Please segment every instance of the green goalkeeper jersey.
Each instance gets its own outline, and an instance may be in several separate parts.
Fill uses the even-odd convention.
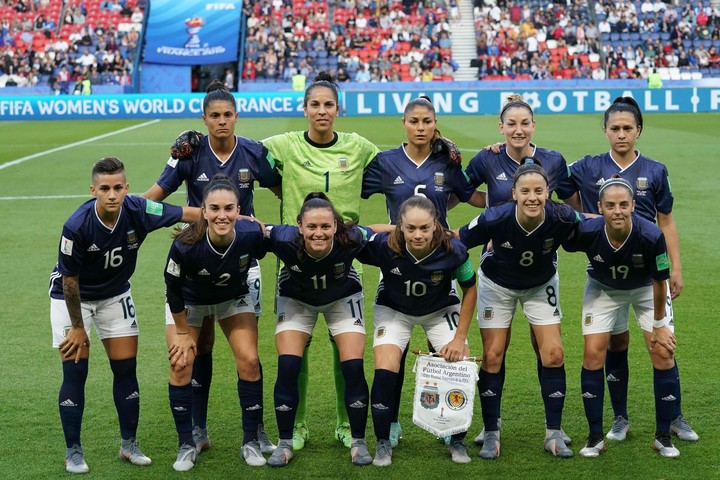
[[[281,219],[284,224],[294,225],[305,197],[309,192],[320,191],[326,193],[336,209],[346,221],[359,222],[359,217],[363,172],[379,151],[377,147],[365,138],[355,133],[336,132],[336,140],[330,144],[320,145],[314,143],[306,136],[306,132],[298,131],[273,136],[262,141],[275,159],[276,165],[282,176],[282,196]]]

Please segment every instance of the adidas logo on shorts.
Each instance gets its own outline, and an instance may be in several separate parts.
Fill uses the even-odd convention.
[[[356,319],[353,324],[355,326],[363,326],[362,320],[360,319]]]

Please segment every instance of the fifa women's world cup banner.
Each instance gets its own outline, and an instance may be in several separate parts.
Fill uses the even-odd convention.
[[[238,44],[242,1],[238,0],[208,1],[197,0],[151,0],[146,33],[146,42],[144,52],[144,61],[150,63],[180,65],[190,65],[211,64],[236,61],[238,57]]]
[[[473,361],[448,362],[441,358],[421,354],[417,359],[413,370],[416,374],[416,383],[413,407],[413,422],[420,427],[441,438],[450,435],[467,431],[472,423],[473,409],[476,383],[478,379],[478,365]]]

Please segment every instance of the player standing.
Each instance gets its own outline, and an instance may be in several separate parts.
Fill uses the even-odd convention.
[[[297,226],[286,225],[266,226],[266,236],[269,247],[284,264],[278,279],[276,341],[278,353],[278,373],[275,389],[275,408],[279,432],[279,445],[268,461],[270,466],[285,467],[293,457],[293,434],[299,400],[298,379],[300,374],[303,353],[317,321],[318,315],[322,313],[339,352],[340,364],[345,383],[343,408],[347,411],[352,436],[351,459],[353,464],[361,466],[372,462],[365,439],[368,403],[368,387],[364,376],[363,359],[365,344],[365,322],[363,316],[363,296],[361,278],[351,264],[374,230],[346,224],[323,193],[315,192],[308,195],[297,216]]]
[[[519,301],[536,337],[542,363],[540,385],[545,409],[546,429],[544,448],[556,456],[570,458],[573,454],[562,437],[561,423],[566,389],[564,355],[560,332],[561,311],[559,303],[559,281],[556,265],[556,250],[573,231],[580,221],[580,215],[570,207],[549,201],[549,181],[546,173],[535,159],[525,158],[513,175],[512,192],[514,202],[491,208],[459,230],[459,238],[468,248],[492,242],[493,248],[483,250],[478,277],[478,319],[483,345],[483,362],[478,381],[485,433],[480,456],[486,459],[497,459],[500,453],[499,400],[503,385],[500,371],[504,359],[508,330]]]
[[[113,396],[118,414],[121,438],[120,458],[137,465],[149,465],[152,460],[143,454],[136,441],[140,399],[136,370],[138,323],[129,281],[135,269],[139,247],[151,231],[183,221],[190,221],[197,217],[196,209],[169,205],[127,195],[129,187],[123,163],[115,157],[106,157],[93,164],[91,192],[94,198],[84,203],[64,224],[59,249],[58,262],[50,277],[50,315],[54,348],[59,348],[63,370],[63,379],[59,394],[59,408],[66,444],[65,469],[71,473],[85,473],[89,471],[80,441],[80,434],[85,402],[85,389],[90,351],[89,330],[93,324],[106,352],[113,374]]]
[[[208,135],[204,136],[198,132],[189,131],[180,135],[186,143],[178,140],[170,151],[172,155],[158,180],[143,196],[158,201],[166,198],[185,183],[188,205],[199,207],[202,203],[204,189],[216,174],[227,175],[240,193],[239,206],[241,215],[254,216],[254,183],[273,189],[278,195],[281,178],[275,168],[273,157],[261,143],[234,134],[238,117],[236,100],[223,84],[216,80],[210,84],[203,102],[203,121],[208,129]],[[197,353],[193,366],[193,436],[199,453],[210,446],[207,428],[207,416],[209,395],[212,376],[212,351],[215,337],[214,322],[208,319],[199,333],[197,345]],[[248,275],[248,281],[257,319],[262,315],[261,296],[261,272],[257,262],[253,258]],[[275,447],[265,433],[261,415],[258,430],[258,437],[263,453],[271,453]],[[166,308],[166,340],[169,347],[175,336],[175,326],[170,310]]]
[[[505,137],[505,144],[497,144],[478,152],[468,164],[465,171],[471,182],[476,188],[483,184],[486,185],[485,201],[482,206],[492,207],[513,201],[512,192],[512,184],[515,172],[519,168],[521,160],[526,157],[534,157],[540,161],[548,177],[550,195],[555,192],[559,198],[576,209],[580,210],[580,200],[569,177],[569,171],[564,158],[560,152],[539,147],[531,141],[535,130],[536,124],[532,107],[518,95],[509,95],[500,112],[499,132]],[[542,363],[534,334],[531,327],[531,340],[536,354],[538,378],[540,381],[542,370]],[[500,391],[502,392],[506,374],[504,360],[499,371]],[[479,445],[484,442],[484,430],[475,439],[475,443]],[[509,345],[512,327],[508,327],[505,353]],[[571,438],[562,431],[563,438],[566,444],[571,444]],[[498,400],[500,402],[502,396],[500,392]]]
[[[594,156],[588,155],[570,165],[571,177],[582,199],[583,212],[598,213],[598,192],[601,185],[615,174],[620,174],[635,187],[636,214],[649,221],[657,223],[665,238],[671,267],[666,308],[672,325],[673,321],[672,299],[680,295],[683,287],[681,258],[677,228],[672,214],[673,198],[665,165],[642,155],[634,147],[644,128],[642,114],[636,101],[630,97],[617,97],[604,114],[603,129],[610,144],[610,152]],[[629,373],[628,360],[629,330],[621,332],[614,330],[610,342],[605,363],[605,373],[614,414],[613,425],[606,438],[624,441],[630,426],[627,405]],[[678,389],[676,408],[671,425],[671,432],[683,440],[697,441],[699,437],[682,415],[680,387]]]
[[[165,273],[168,306],[175,323],[174,338],[169,343],[170,375],[169,392],[170,406],[178,434],[178,456],[173,468],[178,471],[186,471],[193,468],[197,455],[192,416],[193,406],[192,365],[196,354],[197,342],[205,321],[217,321],[229,343],[235,358],[238,378],[237,388],[242,414],[243,439],[240,454],[249,466],[261,466],[266,464],[258,438],[258,426],[263,410],[262,380],[258,356],[258,330],[254,307],[255,301],[248,288],[248,276],[251,260],[263,258],[266,253],[261,225],[248,220],[238,220],[240,195],[232,180],[226,176],[216,175],[204,190],[202,205],[203,218],[177,233],[169,253]]]
[[[425,331],[430,344],[439,347],[439,353],[448,361],[462,360],[467,354],[466,336],[472,320],[477,294],[475,287],[475,274],[466,249],[441,223],[432,201],[423,196],[413,196],[400,205],[397,224],[392,232],[375,235],[358,257],[360,261],[382,268],[382,277],[374,304],[374,342],[375,370],[371,398],[373,422],[377,439],[376,454],[373,465],[386,467],[392,463],[391,425],[396,383],[401,361],[415,325],[420,325]],[[451,436],[448,450],[454,463],[470,463],[464,442],[465,431]],[[462,302],[452,286],[453,279],[457,279],[463,292]]]
[[[598,209],[602,216],[581,223],[575,236],[562,245],[567,251],[585,251],[589,261],[582,313],[585,344],[581,382],[582,396],[590,431],[586,445],[580,452],[581,456],[596,457],[605,450],[603,434],[603,410],[604,390],[603,367],[612,332],[628,330],[630,304],[634,310],[653,364],[656,429],[653,447],[664,457],[678,457],[679,452],[670,439],[670,425],[673,418],[678,387],[677,369],[673,360],[676,343],[666,310],[666,281],[669,277],[669,262],[663,234],[654,223],[634,215],[635,202],[633,188],[629,182],[620,178],[609,178],[600,188]]]
[[[424,196],[432,202],[442,227],[448,228],[447,215],[449,199],[452,195],[462,201],[481,207],[482,195],[474,189],[462,169],[460,152],[452,143],[442,137],[437,127],[437,121],[435,108],[427,96],[422,96],[411,101],[406,105],[402,119],[407,141],[397,148],[379,153],[366,169],[363,177],[362,198],[367,198],[377,193],[384,194],[390,223],[397,224],[400,218],[400,205],[414,195]],[[397,446],[403,433],[398,419],[404,377],[406,356],[409,347],[405,348],[397,374],[390,432],[390,443],[393,448]]]

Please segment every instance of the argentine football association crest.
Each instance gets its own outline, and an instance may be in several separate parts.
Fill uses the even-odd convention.
[[[436,409],[439,405],[439,392],[437,387],[437,383],[430,384],[429,382],[425,382],[425,385],[422,390],[420,404],[426,409]]]
[[[345,264],[343,263],[335,263],[334,266],[333,270],[334,272],[335,278],[340,278],[344,275],[345,269]]]
[[[551,250],[553,246],[554,242],[554,238],[548,238],[550,239],[545,239],[543,243],[543,250],[546,251]]]
[[[593,317],[592,313],[589,313],[585,315],[584,320],[584,325],[587,326],[591,326],[593,322]]]
[[[241,182],[249,182],[250,180],[250,173],[249,169],[248,169],[242,168],[244,169],[239,169],[238,174],[238,180]]]
[[[434,175],[434,181],[436,185],[442,185],[444,184],[445,176],[443,172],[436,172]]]
[[[444,276],[442,271],[436,271],[431,274],[430,279],[433,285],[437,285],[441,282],[442,282]]]
[[[452,389],[447,392],[446,397],[446,403],[450,409],[458,411],[465,407],[467,403],[467,397],[465,393],[461,390],[457,389]]]
[[[641,190],[642,191],[647,190],[648,186],[648,181],[647,177],[638,177],[636,181],[636,186],[637,190]]]
[[[239,257],[239,265],[241,270],[242,270],[246,269],[249,263],[250,259],[249,255],[246,254]]]
[[[376,338],[382,338],[385,336],[386,332],[386,327],[382,326],[383,327],[379,327],[376,332]]]
[[[128,244],[133,244],[137,242],[137,236],[134,230],[131,230],[126,233],[126,240]]]
[[[202,28],[206,22],[203,18],[197,17],[185,19],[185,23],[189,37],[184,46],[186,48],[199,48],[201,43],[199,33]]]
[[[642,254],[633,254],[632,257],[632,262],[634,266],[639,267],[643,267],[644,265],[644,258]]]
[[[487,321],[491,320],[494,316],[494,314],[493,307],[485,307],[483,311],[483,319]]]
[[[285,320],[285,314],[286,313],[282,312],[277,315],[276,323],[277,325],[282,324]]]

